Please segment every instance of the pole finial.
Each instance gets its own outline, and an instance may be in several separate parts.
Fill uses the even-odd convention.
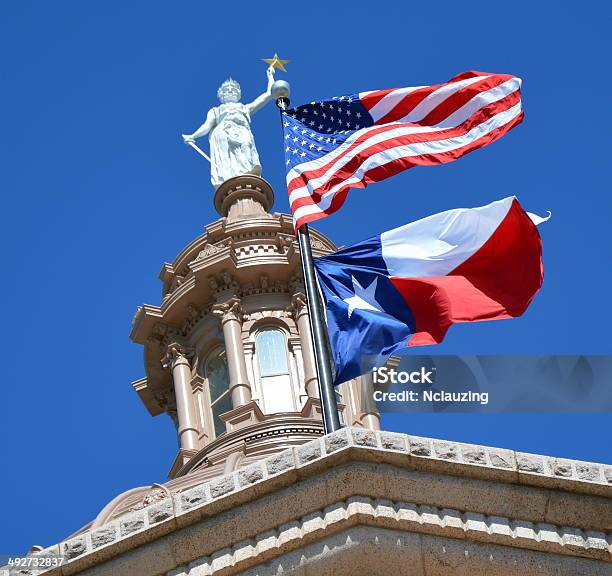
[[[290,103],[289,99],[290,93],[290,87],[289,83],[283,80],[277,80],[272,84],[271,91],[272,95],[275,100],[278,107],[284,110],[288,107]]]

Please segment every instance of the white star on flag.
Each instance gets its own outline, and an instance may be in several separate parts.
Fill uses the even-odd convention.
[[[376,299],[375,295],[378,278],[375,278],[367,288],[362,287],[356,279],[352,275],[351,277],[353,285],[354,295],[343,300],[348,306],[348,316],[350,317],[355,309],[369,310],[383,314],[388,316]]]

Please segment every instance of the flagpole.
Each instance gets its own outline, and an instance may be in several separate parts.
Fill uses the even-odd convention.
[[[331,366],[331,359],[329,353],[326,327],[322,312],[323,308],[318,287],[313,261],[308,224],[303,224],[297,232],[300,249],[301,260],[312,336],[314,345],[314,350],[319,386],[320,396],[323,413],[324,426],[326,435],[341,428]]]
[[[313,261],[308,224],[303,224],[297,231],[306,296],[311,332],[314,348],[315,362],[317,373],[323,416],[324,428],[326,435],[341,428],[331,366],[331,361],[328,344],[328,336],[323,314],[323,306],[318,287]],[[284,81],[276,81],[272,87],[272,92],[276,99],[276,105],[280,110],[282,123],[282,112],[287,109],[290,103],[289,98],[289,84]]]

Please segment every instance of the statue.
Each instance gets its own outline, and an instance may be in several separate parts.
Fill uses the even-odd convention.
[[[222,83],[216,94],[222,104],[209,110],[204,123],[191,135],[182,135],[185,144],[191,145],[211,162],[211,181],[216,190],[227,179],[244,174],[261,175],[261,166],[250,124],[252,115],[273,99],[272,88],[274,81],[275,65],[271,63],[267,70],[267,90],[250,103],[244,104],[240,102],[241,96],[240,84],[231,78]],[[209,133],[210,159],[195,146],[195,140]]]

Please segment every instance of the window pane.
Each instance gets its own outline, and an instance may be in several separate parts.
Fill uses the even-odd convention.
[[[226,357],[220,350],[210,356],[205,365],[205,377],[208,383],[211,403],[218,399],[218,402],[212,408],[212,416],[215,433],[215,438],[226,432],[226,428],[225,424],[218,416],[232,409],[231,395],[228,393],[229,385],[229,378]]]
[[[256,349],[260,370],[261,376],[265,376],[281,374],[286,374],[289,372],[288,367],[286,347],[284,335],[280,330],[273,329],[261,332],[257,338]]]
[[[209,385],[211,402],[215,400],[229,388],[229,381],[227,363],[224,356],[216,355],[207,362],[206,371],[206,377]]]

